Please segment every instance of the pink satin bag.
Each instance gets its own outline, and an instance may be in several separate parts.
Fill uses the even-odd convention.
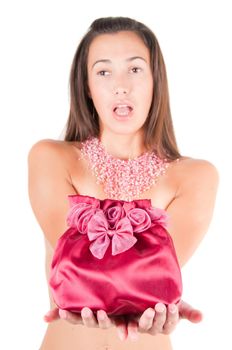
[[[109,315],[139,314],[149,307],[154,307],[159,301],[165,304],[178,303],[182,294],[182,282],[181,273],[172,239],[167,230],[167,211],[152,207],[150,200],[135,200],[130,202],[110,199],[100,200],[93,197],[80,195],[68,195],[70,207],[67,217],[67,223],[69,227],[57,241],[51,266],[49,283],[54,301],[59,308],[73,312],[80,313],[82,308],[87,306],[95,313],[102,308]]]

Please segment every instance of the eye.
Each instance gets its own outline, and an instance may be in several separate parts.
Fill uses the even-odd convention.
[[[102,70],[98,72],[97,75],[104,76],[109,75],[106,73],[110,73],[108,71]]]
[[[139,73],[137,72],[141,71],[141,68],[137,67],[133,67],[131,70],[135,73]]]

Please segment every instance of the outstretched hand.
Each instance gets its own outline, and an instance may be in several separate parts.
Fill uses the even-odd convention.
[[[140,316],[130,316],[129,318],[122,316],[109,317],[104,310],[98,310],[96,316],[93,314],[92,310],[86,307],[81,310],[81,314],[78,314],[56,308],[52,309],[43,317],[46,322],[51,322],[60,319],[64,319],[70,323],[75,324],[82,324],[88,327],[97,327],[105,329],[115,326],[117,327],[118,335],[121,340],[126,340],[128,336],[132,340],[138,340],[138,333],[147,333],[152,335],[161,334],[170,334],[175,328],[180,319],[185,319],[193,323],[197,323],[201,321],[203,316],[201,312],[182,300],[177,304],[171,304],[167,307],[161,303],[156,304],[154,309],[150,308],[146,309]]]
[[[94,314],[90,308],[85,307],[81,310],[81,314],[75,313],[60,309],[56,307],[49,311],[44,317],[44,321],[49,323],[55,321],[59,319],[63,319],[72,324],[80,324],[84,325],[88,327],[98,327],[104,329],[109,328],[113,326],[124,326],[126,330],[126,322],[124,316],[108,316],[104,310],[98,310],[96,316]]]
[[[138,332],[143,333],[147,333],[152,335],[161,334],[170,334],[175,328],[180,319],[185,319],[193,323],[197,323],[201,321],[203,316],[200,310],[195,309],[189,304],[182,300],[177,304],[169,304],[168,307],[161,303],[156,304],[155,309],[149,308],[144,311],[142,315],[135,317],[131,316],[128,321],[127,328],[127,333],[124,328],[119,328],[117,332],[121,332],[121,337],[126,339],[128,335],[130,339],[134,340],[138,339]]]

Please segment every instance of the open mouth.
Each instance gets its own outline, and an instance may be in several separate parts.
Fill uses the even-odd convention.
[[[133,108],[131,106],[125,105],[119,105],[113,109],[114,113],[118,116],[127,116],[132,112]]]

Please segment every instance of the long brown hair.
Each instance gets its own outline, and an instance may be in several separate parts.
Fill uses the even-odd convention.
[[[144,124],[144,144],[147,149],[151,150],[155,150],[160,157],[165,157],[170,160],[174,160],[181,157],[177,145],[172,122],[169,99],[168,85],[165,64],[159,44],[153,32],[146,26],[142,23],[127,17],[108,17],[96,19],[92,24],[89,29],[80,42],[73,59],[70,75],[70,111],[66,126],[64,141],[83,141],[92,136],[98,137],[100,131],[97,113],[92,101],[88,94],[88,88],[87,63],[89,47],[94,38],[100,34],[111,33],[115,33],[121,31],[133,31],[141,38],[150,51],[151,66],[154,85],[152,102],[148,116]]]

